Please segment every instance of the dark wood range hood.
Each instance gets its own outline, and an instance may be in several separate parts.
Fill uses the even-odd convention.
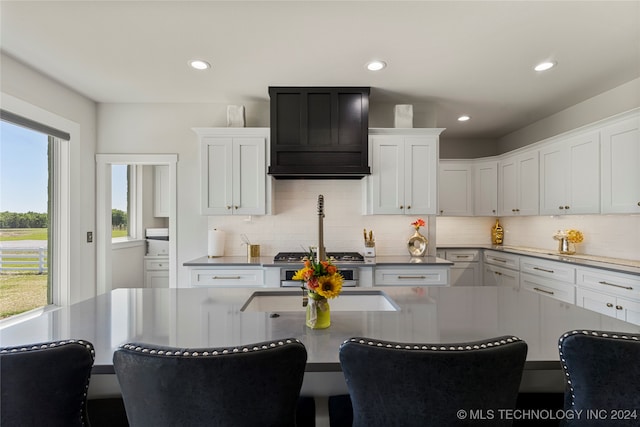
[[[276,178],[295,179],[305,178],[326,179],[360,179],[371,172],[368,163],[368,135],[369,87],[269,87],[271,120],[270,165],[268,173]]]

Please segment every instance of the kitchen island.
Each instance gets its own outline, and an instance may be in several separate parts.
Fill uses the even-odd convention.
[[[72,338],[85,339],[94,344],[96,353],[94,374],[113,374],[112,354],[121,344],[132,341],[180,347],[226,347],[290,337],[299,338],[308,350],[307,373],[340,372],[338,349],[341,343],[349,337],[360,336],[399,342],[446,343],[476,340],[502,335],[515,335],[529,343],[526,370],[560,370],[557,341],[562,332],[573,329],[597,329],[640,333],[640,327],[569,304],[525,291],[502,287],[379,287],[346,290],[332,303],[338,308],[340,299],[347,299],[356,304],[360,295],[378,295],[390,299],[395,310],[385,311],[367,308],[332,311],[332,325],[326,330],[311,330],[305,326],[305,312],[303,307],[260,311],[255,309],[249,311],[244,308],[257,291],[279,296],[301,295],[300,291],[287,289],[223,288],[173,289],[119,289],[64,308],[46,312],[37,317],[0,330],[0,346],[9,346]]]

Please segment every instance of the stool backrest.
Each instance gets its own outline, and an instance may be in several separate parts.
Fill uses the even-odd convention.
[[[93,345],[89,341],[79,340],[64,340],[47,342],[22,346],[0,348],[0,426],[16,426],[23,427],[27,426],[68,427],[88,425],[86,401],[91,371],[95,356]]]
[[[307,354],[304,345],[296,339],[286,339],[226,348],[205,348],[195,349],[154,346],[142,343],[127,344],[115,351],[113,360],[115,371],[120,385],[129,422],[131,426],[233,426],[294,426],[298,399],[305,370]]]
[[[377,426],[447,426],[468,425],[470,410],[488,417],[493,410],[495,418],[491,420],[491,426],[510,425],[510,421],[499,419],[498,409],[514,409],[527,352],[526,342],[510,335],[476,342],[448,344],[428,344],[388,342],[367,338],[353,338],[344,342],[340,349],[340,360],[353,405],[354,427]]]

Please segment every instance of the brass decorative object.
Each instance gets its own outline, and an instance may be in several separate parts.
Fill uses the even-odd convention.
[[[499,220],[500,219],[496,219],[496,223],[495,224],[492,228],[492,235],[491,233],[492,240],[492,244],[495,245],[503,245],[504,233],[503,227],[500,225]]]

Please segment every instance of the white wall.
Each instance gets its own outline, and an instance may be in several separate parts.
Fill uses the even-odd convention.
[[[71,230],[70,303],[76,302],[95,295],[95,276],[96,272],[95,243],[86,243],[85,236],[86,231],[95,231],[95,172],[96,120],[96,105],[93,101],[22,64],[2,52],[0,56],[0,89],[5,93],[79,125],[79,141],[71,141],[71,177],[70,200],[71,205],[70,216]]]
[[[573,106],[503,137],[498,142],[498,153],[501,154],[571,130],[633,109],[640,106],[640,77]]]

